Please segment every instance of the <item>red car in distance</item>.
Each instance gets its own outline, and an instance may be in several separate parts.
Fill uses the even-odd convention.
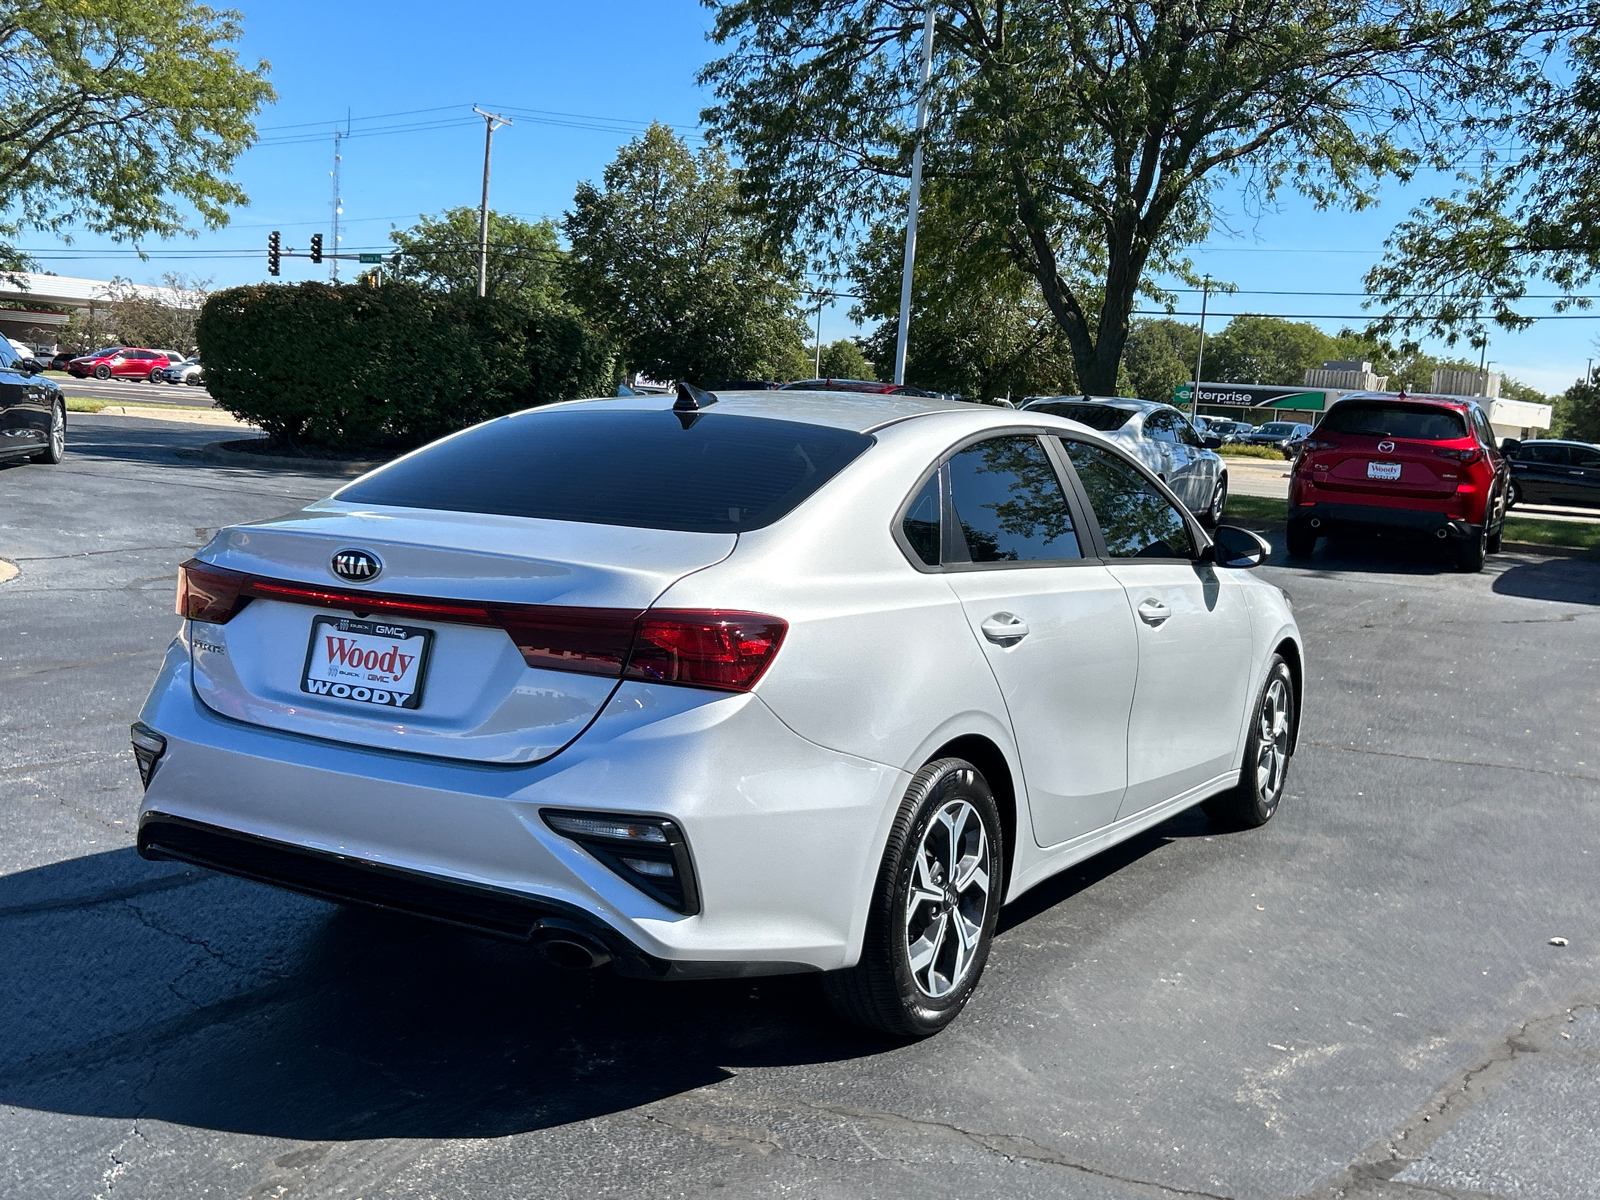
[[[1510,471],[1483,409],[1470,398],[1360,392],[1339,399],[1305,440],[1291,477],[1286,542],[1290,557],[1310,556],[1320,535],[1368,536],[1403,535],[1432,538],[1452,548],[1461,570],[1481,571],[1486,554],[1499,552],[1511,486]]]
[[[67,373],[78,378],[93,377],[100,380],[117,379],[142,379],[157,383],[163,382],[163,373],[168,366],[184,361],[184,356],[173,351],[123,347],[112,347],[73,359],[66,364]]]

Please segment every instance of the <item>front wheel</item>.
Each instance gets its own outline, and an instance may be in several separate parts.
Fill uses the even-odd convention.
[[[1233,788],[1203,802],[1202,808],[1211,819],[1225,825],[1259,827],[1272,818],[1282,797],[1291,756],[1296,698],[1292,674],[1283,658],[1275,653],[1255,708],[1239,780]]]
[[[94,376],[97,380],[104,381],[110,379],[112,372],[109,366],[102,364],[95,367],[93,372]]]
[[[1220,476],[1214,488],[1210,505],[1201,518],[1202,524],[1208,528],[1214,528],[1221,523],[1226,505],[1228,489],[1227,478],[1225,474]]]
[[[66,446],[66,428],[64,404],[57,404],[53,407],[46,446],[43,450],[33,455],[33,461],[50,465],[59,464],[64,457]]]
[[[926,765],[912,780],[890,833],[872,898],[860,961],[856,966],[823,976],[824,992],[840,1017],[889,1034],[918,1037],[934,1034],[954,1020],[972,994],[986,962],[1000,906],[1004,856],[1003,837],[996,802],[982,774],[964,759],[943,758]]]

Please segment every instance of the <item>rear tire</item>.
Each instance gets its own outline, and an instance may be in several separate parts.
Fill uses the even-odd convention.
[[[1458,569],[1466,573],[1481,572],[1485,564],[1489,538],[1487,523],[1477,534],[1458,543],[1456,548]]]
[[[158,384],[164,382],[164,369],[160,368],[153,368],[148,375],[148,381],[153,384]]]
[[[58,404],[52,407],[51,423],[46,448],[31,456],[32,461],[49,465],[59,464],[64,457],[66,445],[65,404]]]
[[[986,964],[1000,905],[1005,862],[1001,823],[993,796],[981,773],[964,759],[943,758],[926,765],[912,780],[890,832],[871,902],[861,956],[857,966],[823,975],[823,988],[834,1010],[846,1020],[895,1036],[925,1037],[938,1032],[955,1019],[971,995]]]
[[[1288,524],[1286,532],[1286,549],[1289,556],[1295,558],[1310,557],[1314,552],[1318,536],[1304,520],[1291,520]]]
[[[1275,654],[1253,711],[1239,782],[1230,790],[1203,801],[1202,810],[1216,823],[1228,826],[1251,828],[1266,824],[1275,813],[1283,795],[1292,754],[1292,738],[1297,700],[1292,675],[1282,657]]]

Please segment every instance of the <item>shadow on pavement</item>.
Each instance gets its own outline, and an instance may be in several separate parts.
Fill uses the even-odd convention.
[[[1492,590],[1498,594],[1565,603],[1600,605],[1600,563],[1592,559],[1551,558],[1524,564],[1506,571],[1495,580]]]
[[[0,909],[10,984],[1,988],[0,1103],[39,1110],[112,1118],[151,1118],[196,1127],[303,1140],[506,1136],[625,1110],[727,1079],[734,1069],[834,1062],[893,1052],[905,1043],[859,1030],[832,1016],[815,976],[662,984],[624,979],[607,971],[572,973],[548,966],[529,949],[379,912],[308,905],[309,918],[273,938],[270,912],[283,893],[193,868],[146,864],[129,849],[62,862],[0,878]],[[1175,838],[1218,831],[1195,809],[1042,885],[1002,912],[1001,933],[1024,924]],[[213,969],[225,959],[238,974],[207,1004],[179,1006],[173,1000],[191,961]],[[134,919],[163,896],[177,953],[153,953]]]
[[[187,1010],[173,1004],[174,958],[142,951],[126,908],[116,900],[30,917],[43,896],[82,895],[85,879],[99,876],[117,887],[141,873],[130,849],[26,871],[0,880],[0,913],[9,929],[6,985],[0,988],[0,1029],[9,1029],[0,1070],[0,1104],[92,1116],[154,1118],[196,1127],[308,1140],[396,1137],[491,1137],[558,1125],[638,1106],[728,1078],[731,1068],[833,1061],[883,1053],[901,1044],[845,1026],[829,1012],[814,976],[666,984],[621,979],[608,971],[573,973],[551,968],[528,949],[381,913],[335,908],[298,926],[288,974],[259,983],[272,946],[252,947],[251,910],[271,906],[276,891],[200,872],[200,883],[165,895],[181,897],[183,957],[203,961],[214,944],[254,974],[224,999]],[[14,923],[40,926],[25,937]],[[221,899],[218,889],[250,889]]]

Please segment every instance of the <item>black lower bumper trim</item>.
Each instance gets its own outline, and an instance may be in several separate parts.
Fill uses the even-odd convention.
[[[1442,529],[1446,537],[1475,538],[1481,531],[1481,526],[1441,512],[1373,505],[1320,503],[1295,507],[1288,519],[1320,535],[1341,534],[1437,536]]]
[[[372,907],[445,923],[497,938],[532,943],[576,926],[607,947],[619,972],[644,979],[695,975],[700,964],[676,964],[648,955],[615,931],[579,909],[556,901],[384,865],[345,855],[306,848],[153,811],[140,818],[137,851],[146,859],[173,859],[333,901]]]

